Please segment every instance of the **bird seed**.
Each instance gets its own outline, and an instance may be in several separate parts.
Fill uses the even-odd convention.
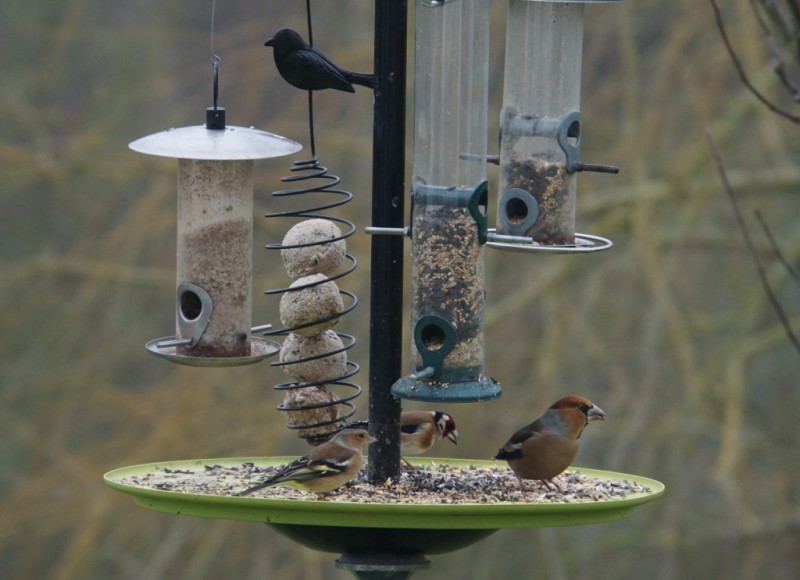
[[[649,488],[633,481],[593,477],[571,469],[552,480],[559,489],[536,481],[521,481],[505,465],[477,466],[448,465],[432,462],[402,471],[396,481],[390,480],[376,485],[367,482],[366,473],[363,469],[354,480],[334,491],[321,496],[285,487],[271,487],[254,492],[251,497],[267,499],[319,500],[337,502],[391,504],[477,504],[522,503],[563,504],[619,500],[649,492]],[[207,465],[202,468],[173,470],[161,467],[145,474],[123,478],[120,483],[137,487],[181,493],[220,496],[232,496],[274,474],[282,466],[257,466],[251,462],[236,466]]]

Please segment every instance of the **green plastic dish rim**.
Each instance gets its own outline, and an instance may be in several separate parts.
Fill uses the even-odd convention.
[[[663,483],[646,477],[610,471],[571,466],[570,469],[591,477],[631,481],[650,488],[650,492],[631,495],[618,499],[561,503],[516,502],[472,503],[441,504],[437,503],[390,503],[335,501],[322,501],[315,499],[283,499],[188,493],[156,489],[120,482],[122,478],[149,473],[159,468],[182,469],[195,468],[207,465],[240,466],[245,463],[251,463],[257,466],[266,466],[286,464],[296,458],[292,456],[273,456],[165,461],[124,467],[107,472],[104,476],[105,482],[114,489],[142,498],[150,498],[191,503],[211,503],[221,508],[226,505],[239,507],[249,505],[263,509],[271,507],[281,510],[313,511],[330,513],[369,512],[391,515],[395,514],[482,515],[517,513],[542,513],[604,510],[631,507],[654,500],[664,493],[665,487]],[[494,461],[444,458],[413,458],[409,461],[415,465],[424,466],[429,464],[442,465],[487,467],[500,464]]]

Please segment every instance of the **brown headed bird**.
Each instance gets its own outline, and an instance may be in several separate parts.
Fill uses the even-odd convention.
[[[363,448],[377,440],[362,429],[345,429],[337,434],[329,441],[313,449],[303,456],[285,466],[277,473],[261,483],[235,495],[243,496],[264,488],[277,485],[282,485],[320,494],[332,491],[354,479],[363,464]]]
[[[552,483],[560,490],[557,484],[551,480],[569,467],[578,452],[578,440],[584,428],[592,421],[605,420],[605,414],[600,408],[584,397],[572,395],[558,400],[539,418],[516,432],[495,455],[494,459],[505,459],[518,478]]]

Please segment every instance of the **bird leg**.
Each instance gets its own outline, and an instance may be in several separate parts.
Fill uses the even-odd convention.
[[[531,490],[524,479],[518,476],[517,475],[517,479],[519,483],[519,487],[521,491],[526,492]]]
[[[553,491],[553,489],[550,485],[554,486],[557,491],[562,494],[563,494],[563,490],[562,489],[554,479],[545,480],[543,479],[544,480],[540,480],[539,479],[540,483],[544,484],[548,491]]]

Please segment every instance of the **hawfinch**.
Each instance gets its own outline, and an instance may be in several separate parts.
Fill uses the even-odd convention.
[[[363,464],[363,449],[377,440],[362,429],[347,429],[338,433],[329,441],[313,449],[303,456],[283,467],[280,471],[263,482],[235,495],[243,496],[264,488],[277,485],[296,488],[305,491],[321,494],[335,490],[353,479],[357,474]]]
[[[542,480],[546,483],[567,469],[578,453],[578,440],[584,428],[592,421],[605,420],[605,412],[583,396],[568,396],[557,401],[538,419],[514,433],[504,446],[499,449],[494,459],[505,459],[519,479]]]

